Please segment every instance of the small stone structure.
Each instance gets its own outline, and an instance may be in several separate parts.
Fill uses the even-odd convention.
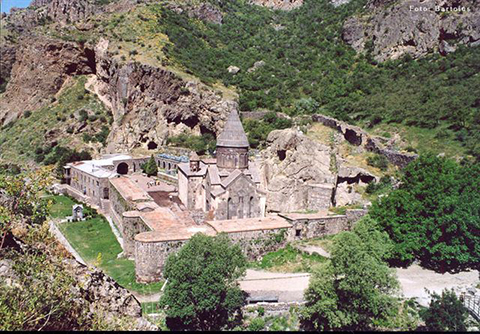
[[[84,217],[83,209],[83,205],[78,204],[74,204],[72,208],[72,220],[82,220]]]

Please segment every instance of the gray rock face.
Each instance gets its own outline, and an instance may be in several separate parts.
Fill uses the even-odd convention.
[[[324,207],[329,207],[336,180],[336,176],[330,171],[330,148],[310,139],[296,130],[288,129],[271,131],[267,139],[269,145],[266,150],[262,151],[262,162],[260,167],[263,177],[264,187],[267,191],[267,211],[288,212],[311,209],[319,209],[319,207],[313,207],[308,198],[317,197],[328,198]]]
[[[70,76],[82,74],[89,74],[94,72],[94,55],[92,50],[74,43],[55,40],[44,37],[39,37],[28,36],[19,42],[15,52],[15,61],[12,67],[10,81],[0,103],[0,124],[7,123],[18,118],[24,110],[34,110],[48,103],[48,99],[59,91],[66,79]]]
[[[340,5],[346,4],[350,2],[350,0],[331,0],[331,4],[335,7],[342,6]]]
[[[455,51],[455,44],[462,44],[474,46],[480,44],[480,5],[479,1],[465,0],[456,1],[446,0],[401,0],[397,2],[389,0],[376,0],[368,2],[367,7],[370,11],[362,17],[351,17],[344,23],[343,39],[359,52],[367,51],[367,41],[372,43],[371,51],[377,61],[384,61],[388,59],[396,59],[406,54],[410,54],[414,59],[433,52],[447,53]]]
[[[274,9],[289,10],[300,7],[303,3],[303,0],[250,0],[250,2],[256,5],[272,8]]]
[[[378,137],[373,137],[359,127],[350,125],[346,123],[330,117],[319,114],[312,115],[312,120],[334,129],[340,132],[348,142],[354,145],[362,147],[368,151],[374,152],[378,154],[383,155],[393,164],[402,168],[419,156],[415,154],[398,152],[391,148],[385,147],[384,143],[388,145],[388,141],[386,138]]]
[[[219,134],[224,122],[231,111],[238,108],[237,102],[223,99],[219,94],[202,84],[191,81],[185,81],[169,71],[164,69],[136,63],[119,64],[109,56],[106,50],[108,42],[103,39],[95,49],[97,62],[96,71],[98,92],[104,99],[108,100],[112,110],[114,118],[113,128],[108,139],[109,144],[107,148],[108,152],[126,151],[153,140],[158,144],[164,144],[169,135],[176,135],[185,131],[199,135],[206,132]]]
[[[209,3],[201,3],[201,4],[192,8],[188,10],[189,17],[194,17],[199,19],[205,21],[218,24],[222,24],[223,19],[223,15],[221,11]]]

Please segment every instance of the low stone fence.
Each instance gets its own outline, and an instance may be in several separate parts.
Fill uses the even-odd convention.
[[[159,171],[157,175],[159,179],[167,183],[172,185],[177,186],[178,182],[178,177],[176,176],[170,175]]]
[[[276,316],[285,315],[289,314],[292,308],[297,309],[305,304],[305,302],[280,302],[275,303],[259,302],[261,303],[249,304],[245,305],[242,309],[245,314],[248,314],[254,318],[260,316],[258,309],[263,309],[264,316]]]

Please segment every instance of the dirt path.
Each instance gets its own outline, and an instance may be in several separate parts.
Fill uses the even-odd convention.
[[[330,253],[329,253],[323,248],[319,246],[307,245],[294,245],[293,247],[301,251],[305,252],[309,254],[317,253],[317,254],[327,258],[330,258]]]
[[[308,273],[276,273],[264,271],[248,269],[245,277],[239,281],[241,288],[253,297],[265,296],[272,297],[277,297],[280,302],[303,301],[303,292],[308,287],[310,276]]]

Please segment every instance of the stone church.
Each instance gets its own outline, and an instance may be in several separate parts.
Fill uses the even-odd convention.
[[[237,112],[233,111],[229,116],[223,130],[217,139],[216,159],[200,159],[196,153],[192,153],[188,163],[182,163],[178,165],[178,185],[179,197],[188,210],[200,210],[205,212],[207,220],[225,220],[261,217],[265,217],[266,193],[261,188],[261,181],[259,171],[255,162],[250,160],[248,155],[249,145],[247,138]]]

